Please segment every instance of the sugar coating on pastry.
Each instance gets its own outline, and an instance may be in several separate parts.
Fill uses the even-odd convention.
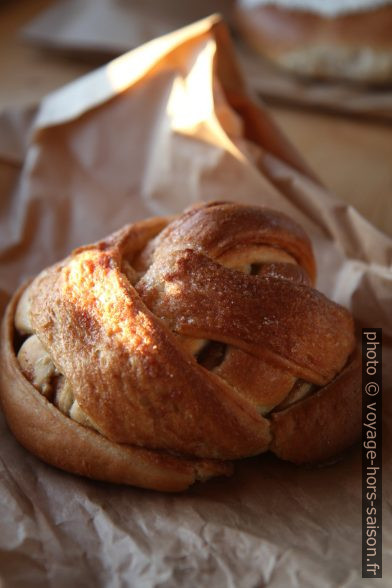
[[[42,459],[66,470],[96,478],[164,490],[180,490],[201,479],[231,473],[231,461],[270,450],[298,464],[325,460],[355,443],[360,427],[359,363],[356,357],[353,319],[347,310],[326,298],[314,288],[316,269],[310,241],[301,228],[285,215],[269,209],[226,202],[195,205],[174,219],[157,218],[131,224],[100,242],[75,250],[68,258],[41,273],[11,304],[3,328],[2,340],[5,375],[1,385],[3,406],[12,430],[20,441]],[[23,410],[9,388],[18,378],[21,399],[26,394]],[[28,434],[38,420],[46,425],[47,432]],[[15,335],[22,341],[14,346]],[[52,442],[59,440],[61,449]]]

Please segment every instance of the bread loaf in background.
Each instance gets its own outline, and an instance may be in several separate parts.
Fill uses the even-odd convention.
[[[235,9],[235,21],[238,31],[248,45],[280,67],[297,75],[326,80],[339,80],[370,85],[392,85],[392,1],[385,0],[239,0]]]

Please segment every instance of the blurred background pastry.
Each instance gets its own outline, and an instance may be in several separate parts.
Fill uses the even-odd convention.
[[[235,12],[236,27],[244,39],[252,48],[278,65],[295,74],[321,79],[342,80],[373,85],[391,85],[392,79],[392,0],[239,0]]]

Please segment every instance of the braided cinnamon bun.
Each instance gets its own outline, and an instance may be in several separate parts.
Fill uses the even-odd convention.
[[[68,258],[44,271],[13,297],[3,320],[1,395],[2,406],[11,430],[22,444],[45,461],[63,469],[94,478],[167,491],[183,490],[197,480],[231,473],[231,461],[271,450],[278,456],[299,464],[326,460],[353,444],[360,433],[360,371],[355,349],[354,326],[350,313],[314,289],[315,263],[309,239],[297,224],[281,213],[259,207],[221,202],[195,205],[176,218],[153,218],[127,226],[101,242],[76,249]]]

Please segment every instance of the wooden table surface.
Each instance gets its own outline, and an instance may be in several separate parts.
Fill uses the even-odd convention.
[[[327,187],[342,199],[353,205],[369,220],[380,229],[392,236],[392,125],[340,116],[312,112],[286,107],[271,106],[271,111],[283,130]],[[51,0],[20,0],[16,2],[0,0],[0,109],[17,105],[29,104],[38,100],[48,92],[87,72],[97,64],[33,48],[24,43],[18,35],[18,30],[43,9],[51,5]]]

